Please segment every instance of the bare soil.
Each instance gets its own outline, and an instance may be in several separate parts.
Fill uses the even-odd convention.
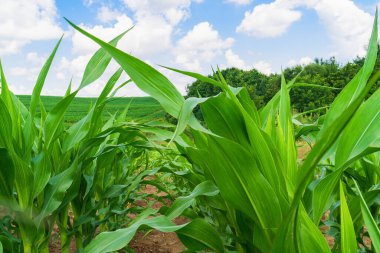
[[[178,253],[183,252],[186,248],[177,237],[176,233],[165,233],[155,230],[153,230],[148,232],[138,231],[128,246],[130,248],[136,253]],[[49,248],[49,252],[54,253],[60,253],[60,240],[58,236],[59,232],[58,227],[55,227],[52,234],[51,241]],[[154,194],[157,196],[164,196],[167,194],[163,192],[158,192],[157,188],[151,185],[147,185],[143,187],[142,192],[148,194]],[[151,198],[144,201],[136,201],[136,205],[144,207],[148,205],[148,202],[155,199]],[[178,225],[188,222],[188,220],[181,217],[177,217],[173,222]],[[163,203],[157,201],[151,206],[157,210],[163,206]],[[70,253],[75,253],[75,239],[72,239],[70,247]],[[172,203],[169,201],[165,204],[169,205]],[[131,214],[130,216],[132,219],[135,215]],[[124,252],[123,250],[118,252]]]

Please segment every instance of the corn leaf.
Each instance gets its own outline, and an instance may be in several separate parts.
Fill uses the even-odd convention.
[[[31,98],[30,107],[30,113],[32,116],[33,119],[34,117],[38,103],[39,105],[40,96],[46,77],[48,73],[53,60],[59,46],[62,40],[63,36],[62,36],[57,43],[53,50],[53,51],[46,61],[40,72],[33,90]]]
[[[80,84],[80,89],[85,87],[96,80],[103,74],[110,62],[112,58],[112,56],[107,53],[103,48],[100,48],[91,58],[87,64]],[[115,47],[119,41],[126,33],[130,31],[133,27],[122,33],[110,41],[109,44]]]
[[[378,226],[372,215],[358,186],[356,182],[357,181],[354,181],[360,197],[361,201],[361,209],[365,225],[366,225],[372,244],[374,248],[375,252],[380,252],[380,231]]]
[[[172,83],[168,79],[155,69],[142,61],[132,56],[93,36],[66,19],[69,24],[77,30],[98,44],[115,59],[138,87],[145,92],[157,100],[168,113],[175,117],[177,117],[184,100],[181,94],[177,91]]]
[[[340,221],[341,227],[341,249],[342,253],[355,253],[357,252],[357,248],[356,237],[354,228],[350,213],[349,211],[344,192],[344,187],[342,181],[340,183],[340,207],[341,223]]]

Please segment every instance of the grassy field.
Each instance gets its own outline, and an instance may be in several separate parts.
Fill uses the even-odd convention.
[[[106,119],[110,115],[122,112],[130,103],[130,106],[127,114],[127,118],[132,120],[145,122],[146,121],[163,118],[165,114],[161,107],[157,101],[150,97],[127,97],[123,98],[114,98],[107,104],[105,109],[103,115]],[[74,100],[69,107],[65,119],[66,122],[71,123],[78,121],[86,115],[91,105],[95,103],[96,98],[85,98],[79,97],[74,99]],[[61,97],[53,96],[42,96],[41,99],[45,106],[47,111],[48,111],[52,108],[60,101]],[[27,95],[18,95],[19,99],[27,106],[29,106],[31,96]]]

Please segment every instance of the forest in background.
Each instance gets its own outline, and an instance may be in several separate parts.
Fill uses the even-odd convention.
[[[303,66],[299,65],[285,68],[283,72],[285,79],[289,81],[297,76],[296,82],[301,83],[314,84],[331,88],[305,87],[294,87],[290,92],[290,96],[293,110],[297,112],[312,112],[319,115],[326,112],[322,109],[328,107],[340,92],[363,66],[365,58],[358,57],[351,61],[344,64],[339,63],[334,56],[329,59],[322,59],[316,58],[312,63]],[[262,108],[281,88],[281,74],[274,74],[266,75],[255,69],[248,70],[244,70],[236,68],[228,68],[221,71],[228,84],[234,87],[246,87],[252,100],[253,100],[258,109]],[[219,87],[197,80],[187,86],[187,97],[204,97],[213,96],[217,94],[221,91]],[[374,70],[374,72],[380,70],[380,61],[378,56]],[[379,87],[380,83],[378,81],[371,90],[370,95]],[[199,108],[195,108],[195,113],[198,118],[202,117]],[[209,75],[210,78],[217,79],[217,74]]]

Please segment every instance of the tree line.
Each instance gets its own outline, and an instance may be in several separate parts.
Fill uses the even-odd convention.
[[[329,59],[315,59],[312,63],[303,66],[299,65],[290,67],[284,69],[283,74],[288,82],[298,75],[297,80],[298,83],[316,84],[322,86],[331,88],[301,87],[296,87],[291,90],[290,94],[293,110],[300,112],[307,112],[312,111],[329,106],[341,90],[351,80],[364,64],[365,58],[357,58],[345,64],[339,64],[334,56]],[[274,74],[266,75],[255,69],[247,70],[243,70],[236,68],[228,68],[220,71],[230,86],[237,87],[246,87],[257,108],[261,108],[264,105],[279,91],[281,83],[281,74]],[[217,95],[220,91],[220,88],[198,80],[187,86],[187,97],[204,97]],[[379,56],[375,68],[375,72],[380,70]],[[198,107],[195,111],[196,116],[201,118],[201,113]],[[216,79],[218,74],[209,75],[210,78]],[[373,92],[379,85],[379,81],[373,88]],[[322,110],[316,113],[325,113]]]

